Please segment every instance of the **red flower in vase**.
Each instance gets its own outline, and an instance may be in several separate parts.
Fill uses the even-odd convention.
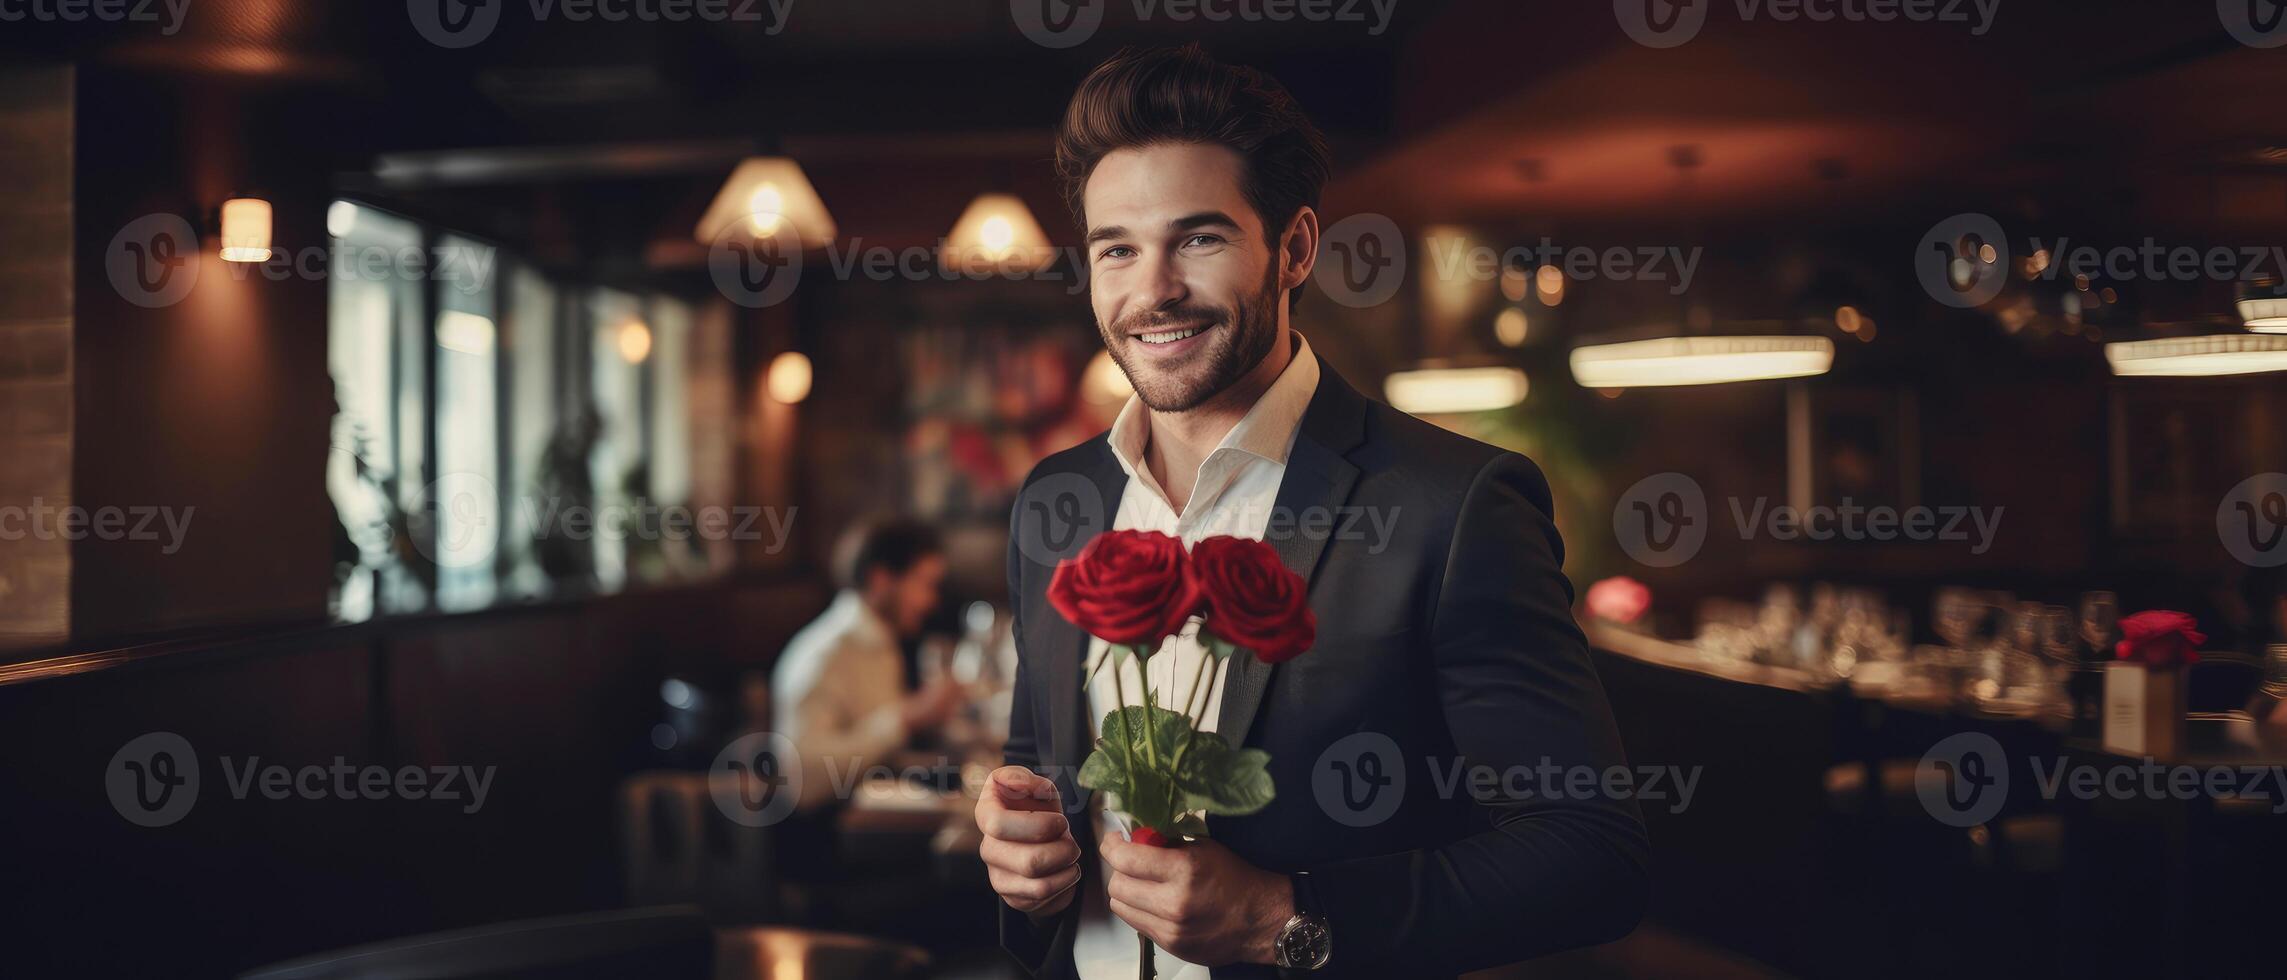
[[[2199,662],[2198,647],[2208,638],[2196,629],[2197,622],[2185,613],[2168,610],[2150,610],[2124,618],[2118,624],[2123,637],[2116,645],[2115,653],[2118,659],[2161,668],[2187,665]]]
[[[1307,650],[1315,642],[1315,617],[1307,602],[1307,583],[1286,566],[1275,550],[1263,541],[1218,535],[1201,540],[1191,550],[1192,573],[1206,608],[1202,632],[1250,652],[1265,663],[1281,663]]]
[[[1046,593],[1050,604],[1065,618],[1088,633],[1113,644],[1156,646],[1164,637],[1177,633],[1199,608],[1200,598],[1189,570],[1190,561],[1180,540],[1160,532],[1108,531],[1091,540],[1076,557],[1059,563]]]

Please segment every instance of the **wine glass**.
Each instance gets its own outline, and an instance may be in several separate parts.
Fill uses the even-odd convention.
[[[2109,591],[2091,591],[2083,594],[2079,604],[2079,623],[2080,637],[2087,645],[2091,660],[2100,661],[2106,659],[2119,616],[2116,594]]]

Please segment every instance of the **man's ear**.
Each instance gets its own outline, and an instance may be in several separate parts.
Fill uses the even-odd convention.
[[[1315,266],[1321,231],[1317,214],[1313,208],[1306,206],[1299,208],[1282,234],[1279,245],[1282,253],[1282,267],[1285,271],[1280,280],[1281,292],[1288,292],[1308,281]]]

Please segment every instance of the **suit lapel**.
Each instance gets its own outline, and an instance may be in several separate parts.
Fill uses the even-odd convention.
[[[1345,455],[1363,439],[1365,401],[1320,359],[1320,385],[1306,411],[1278,493],[1267,538],[1288,568],[1311,583],[1330,537],[1339,521],[1317,521],[1319,513],[1332,518],[1348,497],[1360,471]],[[1275,667],[1246,654],[1232,659],[1216,727],[1235,746],[1244,746]]]
[[[1089,651],[1090,637],[1046,603],[1047,577],[1041,578],[1040,593],[1031,597],[1035,608],[1042,611],[1037,624],[1042,640],[1041,650],[1049,652],[1051,725],[1049,750],[1043,758],[1065,772],[1076,773],[1092,746],[1088,733],[1087,705],[1081,669]],[[1097,455],[1081,472],[1093,486],[1102,505],[1100,519],[1082,531],[1082,536],[1071,544],[1074,553],[1096,535],[1112,527],[1128,479],[1107,445],[1099,442]]]

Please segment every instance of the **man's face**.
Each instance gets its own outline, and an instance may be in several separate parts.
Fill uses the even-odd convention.
[[[890,572],[887,568],[877,568],[874,573],[881,580],[877,587],[886,595],[885,614],[893,627],[902,637],[916,636],[940,601],[942,584],[947,572],[947,561],[942,555],[930,554],[919,558],[902,574]]]
[[[1160,412],[1188,411],[1232,385],[1258,363],[1283,333],[1280,241],[1267,230],[1243,194],[1244,160],[1225,146],[1186,143],[1116,150],[1101,158],[1082,192],[1088,231],[1091,305],[1106,347],[1146,406]]]

